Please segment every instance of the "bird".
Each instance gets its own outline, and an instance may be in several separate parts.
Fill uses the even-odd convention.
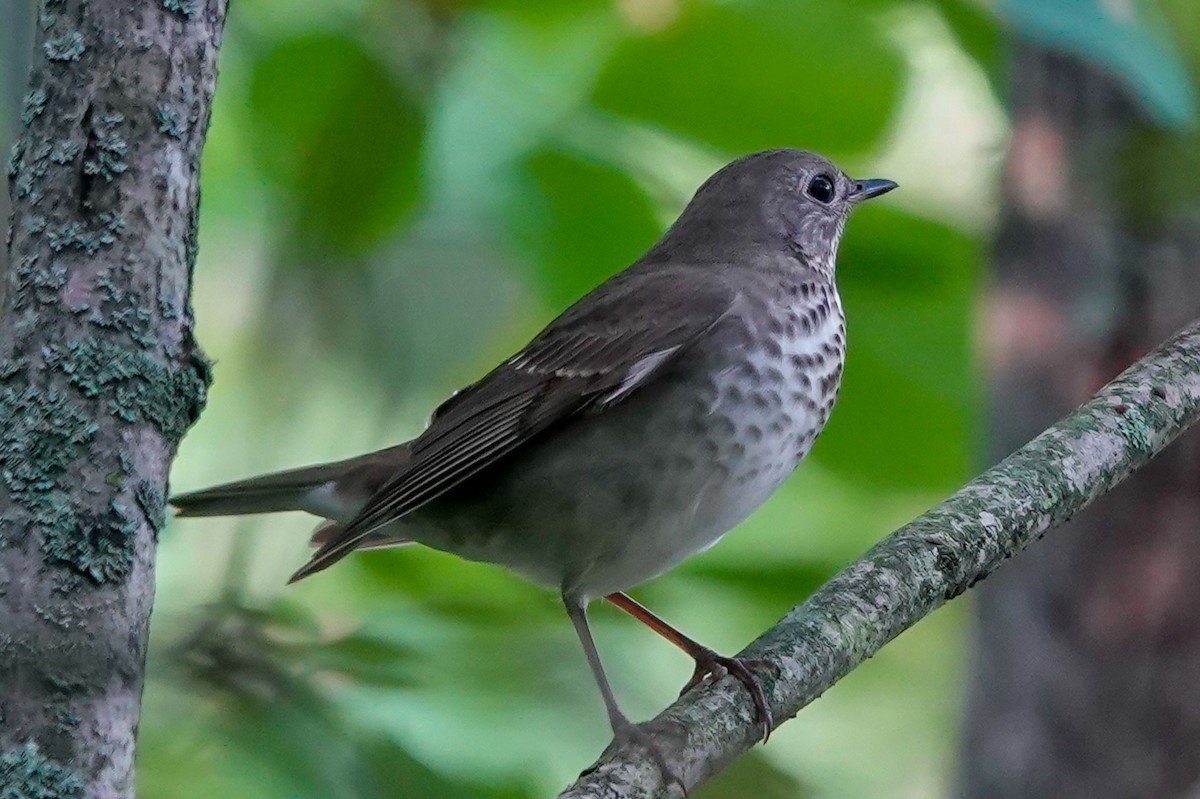
[[[590,602],[603,598],[639,620],[692,657],[696,668],[684,691],[703,681],[731,676],[746,686],[765,740],[774,724],[757,671],[770,664],[722,656],[681,633],[626,593],[712,545],[760,506],[806,456],[830,415],[843,375],[847,328],[834,276],[838,246],[851,209],[898,186],[887,179],[853,180],[825,157],[810,151],[782,148],[748,154],[722,167],[700,186],[675,222],[642,256],[567,308],[519,351],[436,407],[425,430],[410,441],[349,459],[255,477],[170,497],[180,517],[307,511],[323,519],[311,538],[316,550],[289,582],[312,576],[356,550],[416,544],[501,566],[559,593],[603,700],[615,741],[653,745],[617,704],[591,633],[587,613]]]

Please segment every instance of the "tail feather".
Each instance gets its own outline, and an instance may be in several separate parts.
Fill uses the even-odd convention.
[[[319,547],[315,560],[338,540],[344,528],[338,520],[352,519],[367,499],[396,474],[409,459],[411,441],[342,461],[300,468],[246,479],[171,497],[168,502],[184,517],[255,514],[294,510],[302,510],[329,520],[317,527],[312,539],[313,545]],[[413,542],[381,531],[359,541],[359,548],[378,548],[400,546]],[[292,581],[330,565],[334,560],[323,560],[314,568],[311,562],[293,577]]]
[[[362,550],[392,548],[404,546],[416,543],[411,539],[399,537],[381,532],[376,532],[369,535],[360,542],[356,549]],[[318,549],[344,532],[344,527],[341,523],[331,520],[326,520],[316,527],[310,538],[310,546]]]
[[[336,479],[344,468],[341,464],[322,464],[245,479],[171,497],[169,503],[177,509],[179,517],[191,517],[251,514],[296,510],[303,510],[327,516],[328,506],[335,501]]]

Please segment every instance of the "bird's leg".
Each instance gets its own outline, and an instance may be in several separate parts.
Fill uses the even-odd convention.
[[[657,743],[648,734],[628,720],[619,707],[603,668],[586,616],[586,602],[564,595],[563,602],[576,630],[587,659],[604,701],[616,743],[633,743],[641,746],[649,752],[666,780],[678,785],[686,796],[686,787],[681,779],[667,763]]]
[[[599,687],[614,734],[619,735],[626,728],[633,726],[620,710],[603,668],[586,616],[586,604],[564,597],[564,603],[582,645],[590,668]]]
[[[763,726],[763,742],[768,739],[773,726],[772,715],[760,682],[751,668],[775,668],[774,664],[764,660],[747,660],[722,656],[685,635],[625,593],[619,592],[607,595],[607,601],[636,618],[652,630],[688,654],[695,662],[695,670],[691,678],[681,691],[681,695],[692,689],[710,675],[717,680],[728,674],[743,684],[752,697],[756,713],[755,719]]]

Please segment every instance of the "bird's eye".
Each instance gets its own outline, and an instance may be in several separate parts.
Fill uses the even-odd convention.
[[[810,197],[822,203],[828,203],[833,199],[835,191],[834,184],[830,177],[822,174],[812,178],[808,184],[807,191]]]

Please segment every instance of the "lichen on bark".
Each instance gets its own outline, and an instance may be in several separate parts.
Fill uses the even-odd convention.
[[[28,742],[23,745],[8,749],[0,753],[0,795],[22,799],[74,799],[83,796],[82,784],[71,769],[43,756],[35,743]]]
[[[200,411],[211,374],[193,339],[188,293],[195,259],[200,157],[210,111],[226,0],[147,4],[43,0],[29,86],[8,168],[13,215],[8,241],[10,261],[0,332],[0,713],[0,795],[131,796],[132,757],[153,587],[153,548],[162,523],[168,466],[181,437]]]

